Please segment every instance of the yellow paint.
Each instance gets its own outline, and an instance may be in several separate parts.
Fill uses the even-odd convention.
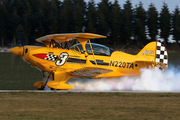
[[[15,47],[11,49],[10,52],[14,54],[15,55],[19,56],[23,56],[23,47]]]
[[[45,82],[43,81],[39,81],[35,83],[34,82],[34,87],[38,89],[42,89],[40,88],[43,87],[45,84]]]
[[[28,46],[20,47],[16,47],[11,50],[12,53],[19,56],[22,56],[25,61],[30,62],[31,66],[36,67],[46,72],[53,73],[49,79],[51,80],[47,84],[48,87],[56,89],[71,89],[74,87],[65,83],[65,82],[71,78],[76,77],[80,77],[103,78],[117,78],[123,76],[131,76],[140,75],[139,69],[144,68],[148,68],[157,66],[161,66],[165,69],[169,66],[162,63],[155,62],[156,50],[157,42],[152,42],[145,46],[137,55],[133,55],[118,51],[114,51],[111,56],[91,55],[87,53],[85,46],[89,39],[102,38],[107,38],[104,36],[88,33],[79,33],[75,34],[59,34],[45,36],[36,40],[43,43],[47,46],[45,47]],[[82,54],[79,49],[78,51],[71,49],[53,48],[53,45],[49,44],[52,39],[59,42],[63,42],[68,41],[73,39],[77,39],[81,43],[84,53]],[[34,56],[38,54],[43,54],[56,55],[57,57],[56,61],[43,59],[36,56]],[[38,82],[33,85],[38,89],[45,83],[43,82]],[[100,64],[95,60],[102,60],[104,65]],[[70,59],[78,61],[76,62],[71,62]],[[64,52],[63,58],[59,56]],[[61,64],[64,59],[64,63],[62,66]],[[68,54],[68,58],[64,57]],[[85,62],[79,62],[79,60],[83,61]],[[91,49],[92,47],[90,43]]]

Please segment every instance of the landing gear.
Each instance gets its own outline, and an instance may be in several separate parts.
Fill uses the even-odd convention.
[[[37,90],[44,90],[44,86],[42,86]]]
[[[35,87],[39,90],[53,90],[47,86],[47,84],[50,80],[51,78],[50,77],[52,76],[53,72],[51,72],[48,74],[43,71],[42,74],[43,72],[43,81],[39,81],[34,84],[34,88]]]
[[[160,62],[158,62],[155,64],[155,68],[160,69],[162,71],[166,70],[167,69],[166,65]]]

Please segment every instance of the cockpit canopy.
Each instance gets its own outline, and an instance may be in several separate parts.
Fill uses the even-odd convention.
[[[79,43],[76,44],[71,46],[71,45],[73,42],[72,43],[66,42],[60,42],[53,40],[51,40],[51,41],[48,46],[48,47],[55,48],[70,49],[76,50],[77,51],[83,54],[84,54],[84,51],[81,44]],[[110,48],[100,44],[95,43],[91,43],[92,48],[94,53],[94,55],[109,56],[111,56],[112,52],[116,51],[114,49],[110,49]],[[90,44],[88,43],[86,43],[86,50],[89,55],[92,55],[93,54],[91,50]]]
[[[94,54],[95,55],[110,56],[110,49],[107,47],[106,46],[94,43],[91,43],[91,44]],[[70,49],[73,49],[79,52],[84,53],[83,49],[80,43],[79,43],[77,44],[76,44],[70,47]],[[92,55],[93,54],[91,50],[90,44],[88,43],[86,43],[86,50],[88,54]]]

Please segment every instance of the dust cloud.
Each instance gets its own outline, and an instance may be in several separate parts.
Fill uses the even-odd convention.
[[[124,77],[113,79],[89,79],[77,81],[71,81],[69,84],[73,85],[75,89],[91,91],[179,91],[180,89],[180,71],[179,67],[175,66],[177,67],[170,67],[166,70],[162,72],[163,71],[154,68],[152,69],[141,69],[141,74],[140,76],[132,77]]]

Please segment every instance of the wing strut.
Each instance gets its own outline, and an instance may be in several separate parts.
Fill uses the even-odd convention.
[[[93,56],[95,64],[96,64],[96,68],[97,66],[97,62],[95,58],[92,46],[90,40],[89,41],[89,42]]]
[[[90,66],[94,66],[93,65],[89,60],[88,57],[88,52],[87,54],[86,47],[85,47],[88,40],[89,42],[89,39],[78,38],[78,40],[82,46],[85,56],[86,60],[86,67]]]

